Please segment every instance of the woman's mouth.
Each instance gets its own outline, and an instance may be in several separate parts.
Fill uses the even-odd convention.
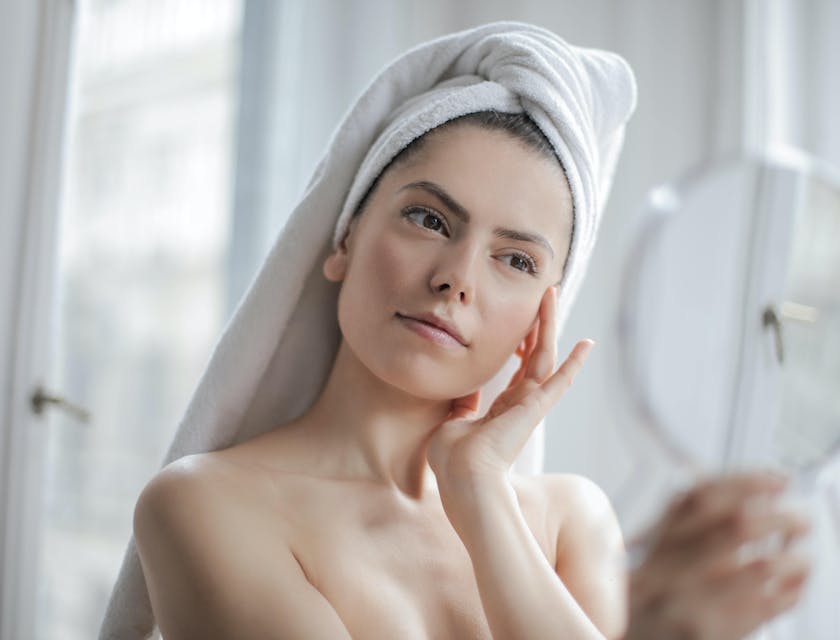
[[[417,334],[443,346],[452,348],[465,346],[456,338],[451,334],[443,329],[421,320],[406,316],[397,313],[396,316],[405,326]]]

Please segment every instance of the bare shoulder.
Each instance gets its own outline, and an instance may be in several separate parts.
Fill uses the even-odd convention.
[[[135,527],[149,519],[159,522],[162,517],[170,525],[194,526],[198,517],[210,518],[221,516],[240,501],[225,498],[233,498],[244,490],[248,484],[254,485],[254,480],[221,455],[214,453],[188,455],[172,462],[156,473],[140,493],[135,509]]]
[[[566,473],[550,473],[540,476],[548,511],[556,524],[557,534],[558,566],[562,563],[564,556],[563,550],[589,548],[594,552],[608,548],[615,553],[623,552],[623,541],[618,520],[609,497],[597,483],[582,475]]]
[[[176,548],[189,548],[194,557],[203,552],[221,567],[229,560],[244,563],[259,552],[263,540],[282,540],[278,510],[270,507],[277,502],[276,494],[260,469],[244,466],[223,451],[185,456],[167,465],[153,476],[141,492],[134,510],[134,532],[138,550],[150,557],[151,546],[164,544]],[[246,553],[238,543],[247,531],[252,543]]]
[[[181,507],[188,506],[192,511],[199,509],[208,516],[227,514],[231,509],[240,512],[250,509],[257,513],[265,513],[266,501],[275,500],[282,483],[278,480],[283,476],[267,466],[262,453],[264,438],[254,438],[223,449],[184,456],[168,464],[156,473],[143,489],[138,500],[134,516],[141,518],[155,514],[168,513],[175,518],[181,511]],[[272,450],[273,459],[283,460],[281,447],[279,452]]]
[[[521,503],[537,506],[545,513],[547,518],[555,522],[557,528],[566,528],[575,521],[581,525],[587,522],[597,524],[605,519],[609,521],[615,516],[608,496],[594,481],[581,475],[568,473],[545,473],[532,476],[512,475],[512,482]]]
[[[135,508],[134,523],[135,539],[155,618],[165,638],[176,640],[188,638],[260,638],[349,637],[338,615],[307,578],[283,531],[283,519],[277,516],[287,507],[257,466],[245,465],[222,452],[183,457],[158,472],[142,491]]]
[[[552,473],[538,476],[543,489],[548,511],[556,527],[556,571],[575,598],[607,638],[621,637],[626,624],[626,577],[624,543],[619,523],[608,496],[595,482],[581,475]]]
[[[559,509],[566,525],[570,524],[572,520],[595,522],[612,519],[614,514],[610,499],[601,487],[589,478],[578,474],[566,473],[548,473],[537,477],[541,479],[545,498],[554,509]]]
[[[150,502],[156,504],[161,500],[169,500],[183,494],[185,490],[196,491],[218,478],[220,470],[219,459],[209,454],[195,454],[182,457],[166,465],[153,476],[141,493],[138,503],[146,504]]]

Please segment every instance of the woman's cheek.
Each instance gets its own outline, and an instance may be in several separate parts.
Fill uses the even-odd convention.
[[[486,326],[481,341],[481,359],[483,363],[482,369],[493,374],[503,367],[508,360],[512,356],[522,340],[518,327],[522,319],[516,324],[508,323],[504,315],[495,315],[496,320],[490,326]],[[528,325],[522,325],[526,327],[521,333],[524,337]]]

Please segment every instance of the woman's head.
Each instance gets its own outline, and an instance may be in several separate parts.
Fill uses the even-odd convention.
[[[343,281],[338,304],[339,324],[349,347],[373,373],[408,392],[427,398],[447,399],[474,391],[494,376],[533,327],[543,293],[561,279],[572,236],[572,199],[564,173],[548,142],[526,115],[474,114],[452,120],[412,142],[381,172],[362,200],[342,242],[324,263],[324,273],[331,281]],[[401,316],[415,316],[430,312],[457,326],[466,344],[446,348],[418,335]]]

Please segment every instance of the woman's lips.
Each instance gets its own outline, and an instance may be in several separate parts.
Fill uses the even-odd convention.
[[[398,319],[408,328],[420,335],[443,346],[450,347],[464,347],[456,338],[446,331],[440,328],[420,320],[396,314]]]

